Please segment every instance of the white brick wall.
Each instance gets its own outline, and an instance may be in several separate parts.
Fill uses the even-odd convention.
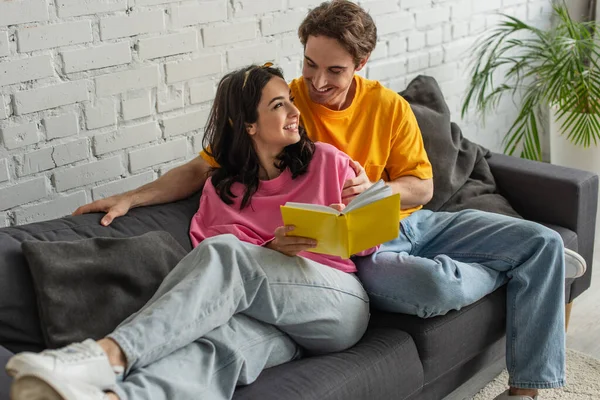
[[[287,78],[291,79],[301,72],[302,48],[296,35],[297,27],[309,8],[318,5],[321,0],[106,0],[0,0],[0,226],[26,223],[58,217],[70,213],[81,204],[128,190],[149,182],[192,157],[200,150],[203,131],[219,78],[225,73],[252,62],[273,61],[284,69]],[[361,74],[400,92],[417,74],[430,74],[438,80],[446,96],[455,121],[461,125],[466,136],[494,150],[501,150],[501,139],[516,111],[508,104],[487,119],[486,128],[472,117],[460,121],[460,104],[468,77],[467,52],[474,39],[497,21],[496,11],[504,12],[537,24],[547,24],[550,0],[356,0],[373,14],[379,30],[379,43],[367,67]]]
[[[53,24],[37,27],[28,27],[17,30],[17,40],[19,52],[23,53],[35,50],[55,48],[57,47],[89,42],[93,41],[92,33],[92,29],[90,21],[79,21],[59,24]]]
[[[70,51],[64,51],[61,53],[64,65],[64,72],[69,73],[103,68],[130,63],[132,60],[130,45],[126,42],[117,42],[119,43],[91,47],[87,48]]]
[[[20,115],[56,108],[65,105],[84,101],[88,99],[87,81],[79,80],[31,90],[18,92],[13,95],[13,99],[15,108],[15,114]]]
[[[16,83],[29,81],[52,76],[54,72],[51,57],[47,55],[44,56],[32,57],[3,62],[5,63],[0,64],[0,86],[10,85]]]

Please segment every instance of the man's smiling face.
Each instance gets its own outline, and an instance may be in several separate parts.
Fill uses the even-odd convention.
[[[310,99],[314,102],[332,109],[341,109],[345,103],[353,82],[354,73],[364,67],[366,60],[356,67],[352,55],[335,39],[324,36],[309,36],[305,48],[302,74],[307,85]]]

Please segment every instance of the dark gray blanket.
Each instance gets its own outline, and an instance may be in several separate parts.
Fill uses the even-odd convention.
[[[486,159],[489,154],[488,150],[464,138],[458,125],[452,122],[449,109],[438,85],[434,78],[426,76],[417,76],[401,94],[410,104],[422,132],[425,147],[433,168],[434,182],[434,197],[424,208],[435,211],[459,211],[465,209],[475,209],[519,217],[505,198],[498,193],[494,179]]]

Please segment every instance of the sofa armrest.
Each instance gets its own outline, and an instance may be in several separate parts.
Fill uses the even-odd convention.
[[[578,242],[578,251],[586,260],[588,267],[585,275],[575,281],[571,288],[570,302],[590,286],[596,222],[596,216],[598,205],[598,177],[595,173],[545,163],[528,160],[496,153],[492,153],[488,161],[499,191],[508,200],[515,210],[525,218],[530,220],[557,225],[570,229],[577,234]]]

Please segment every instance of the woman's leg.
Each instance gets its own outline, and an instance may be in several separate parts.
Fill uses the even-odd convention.
[[[165,280],[153,298],[141,310],[118,327],[109,337],[119,345],[127,361],[126,377],[203,337],[216,328],[230,322],[233,315],[241,313],[265,323],[274,325],[310,352],[323,353],[338,351],[351,346],[358,341],[366,329],[369,317],[368,299],[359,281],[353,276],[300,257],[289,257],[275,251],[241,242],[230,234],[206,240],[178,264]],[[70,349],[65,357],[67,364],[61,366],[60,375],[73,381],[84,381],[81,364],[68,364],[73,360]],[[74,370],[76,378],[69,376],[68,370]],[[109,389],[108,383],[101,388]]]
[[[238,314],[225,325],[210,332],[202,338],[168,355],[145,367],[132,371],[123,381],[115,382],[114,377],[111,386],[102,389],[110,391],[108,395],[97,386],[85,380],[81,373],[85,373],[80,366],[78,375],[65,376],[42,369],[30,369],[18,375],[12,386],[11,398],[18,400],[56,399],[71,400],[95,399],[102,400],[115,399],[156,400],[180,400],[204,398],[218,400],[231,398],[236,385],[248,384],[254,381],[263,369],[284,363],[299,357],[300,349],[291,338],[273,326]],[[98,373],[93,367],[90,373]]]
[[[564,253],[562,239],[556,232],[535,223],[490,213],[469,210],[457,213],[433,213],[429,211],[420,211],[403,221],[399,239],[384,245],[377,254],[357,261],[358,273],[374,305],[388,310],[414,314],[424,317],[443,314],[452,309],[458,309],[474,302],[507,282],[507,364],[511,386],[532,389],[558,387],[564,385],[565,344],[564,319]]]
[[[153,298],[136,314],[117,328],[109,337],[119,344],[127,359],[127,371],[144,367],[191,343],[216,328],[227,323],[234,314],[241,313],[263,322],[276,326],[302,346],[319,353],[338,351],[351,346],[359,340],[368,325],[368,299],[358,280],[353,276],[300,257],[289,257],[275,251],[241,242],[232,235],[220,235],[206,240],[180,262],[165,280]]]
[[[114,392],[122,399],[143,400],[161,400],[230,399],[237,385],[245,385],[254,382],[263,369],[282,364],[299,357],[300,350],[291,338],[271,325],[266,324],[239,314],[227,324],[210,332],[202,338],[146,366],[132,371],[117,387]]]

